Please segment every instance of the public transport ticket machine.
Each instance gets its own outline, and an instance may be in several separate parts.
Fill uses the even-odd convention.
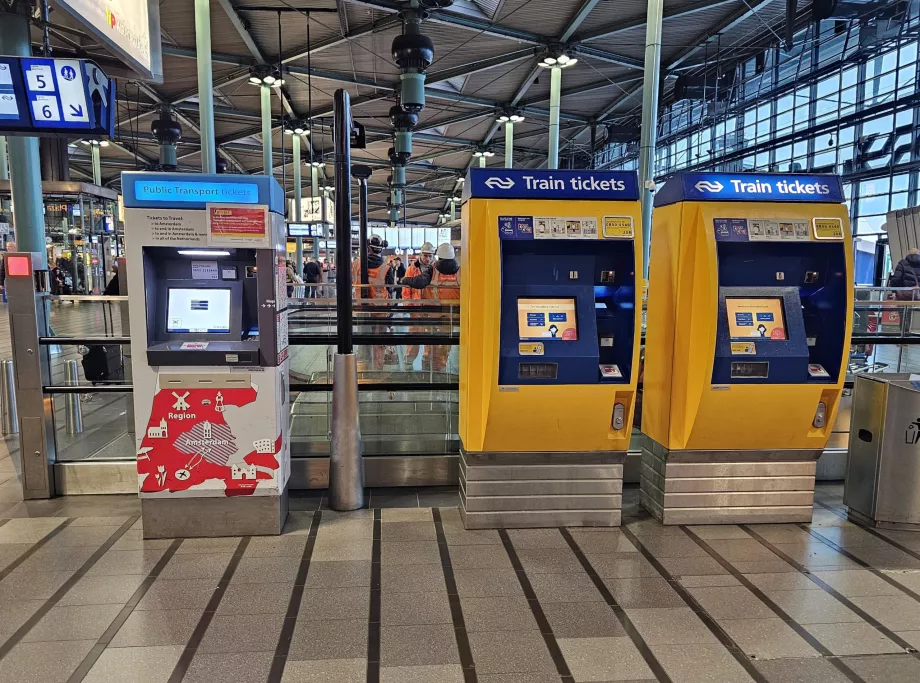
[[[642,456],[641,497],[643,505],[664,524],[803,522],[811,521],[816,463],[830,436],[842,392],[850,341],[853,305],[852,240],[840,180],[837,176],[777,174],[685,173],[671,177],[656,195],[651,247],[641,426],[646,438]]]
[[[632,429],[638,369],[641,302],[641,241],[637,178],[634,173],[592,171],[473,169],[466,178],[462,211],[460,392],[461,512],[466,528],[505,528],[620,524],[622,469]]]
[[[279,534],[287,515],[287,483],[290,475],[286,253],[283,191],[275,179],[263,176],[133,173],[122,174],[124,201],[138,474],[145,538]]]

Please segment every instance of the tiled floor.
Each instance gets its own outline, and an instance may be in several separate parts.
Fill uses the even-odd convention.
[[[667,682],[683,683],[917,683],[920,672],[920,533],[867,531],[846,521],[838,485],[819,485],[813,524],[663,528],[638,510],[636,490],[627,491],[625,525],[620,529],[557,529],[466,532],[462,527],[451,490],[369,490],[371,509],[347,514],[327,510],[321,491],[297,496],[282,537],[143,541],[134,497],[75,498],[19,503],[11,460],[0,457],[0,683],[200,683],[204,682],[431,683]]]

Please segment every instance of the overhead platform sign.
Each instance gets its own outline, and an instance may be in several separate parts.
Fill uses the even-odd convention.
[[[470,168],[464,185],[463,200],[474,198],[504,199],[581,200],[632,201],[639,199],[637,175],[633,172],[577,170],[550,170]]]
[[[9,135],[50,136],[110,137],[114,135],[116,102],[115,83],[94,63],[87,60],[34,58],[0,57],[0,134]]]
[[[842,203],[844,199],[840,178],[834,175],[805,174],[712,173],[678,173],[668,180],[656,195],[655,206],[662,206],[683,201],[748,201]]]

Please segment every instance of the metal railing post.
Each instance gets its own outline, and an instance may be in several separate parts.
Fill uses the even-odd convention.
[[[127,261],[126,257],[122,256],[117,258],[119,291],[120,296],[128,296],[129,292],[128,286]],[[133,384],[133,377],[131,350],[131,345],[122,345],[123,376],[125,384]],[[129,304],[127,300],[120,303],[121,332],[123,336],[130,336],[130,327]],[[127,401],[126,412],[127,432],[133,441],[135,437],[134,399]]]
[[[10,358],[0,361],[0,415],[2,426],[2,434],[5,436],[19,433],[19,424],[15,393],[15,384],[13,362]]]
[[[362,455],[362,442],[358,415],[359,408],[356,358],[353,349],[351,232],[350,136],[352,127],[349,93],[339,88],[334,96],[335,201],[337,333],[338,345],[334,360],[332,415],[329,474],[329,503],[333,510],[355,510],[364,506],[364,471]]]
[[[79,394],[69,393],[65,395],[65,418],[66,432],[71,435],[82,433],[83,431],[82,408]],[[79,386],[79,367],[76,360],[67,360],[65,363],[65,381],[67,386]]]

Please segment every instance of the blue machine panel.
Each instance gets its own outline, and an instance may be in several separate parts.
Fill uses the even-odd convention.
[[[844,199],[840,177],[833,175],[807,174],[795,174],[688,172],[676,174],[669,179],[655,196],[655,206],[663,206],[683,201],[749,201],[843,203]]]
[[[636,172],[610,171],[573,170],[494,169],[483,168],[471,168],[468,172],[463,191],[463,201],[473,198],[528,199],[554,200],[558,199],[575,200],[631,201],[639,199],[638,181]]]
[[[284,213],[284,195],[279,183],[272,177],[251,175],[126,172],[121,175],[125,208],[169,208],[204,209],[208,203],[227,203],[268,205],[271,212]]]

